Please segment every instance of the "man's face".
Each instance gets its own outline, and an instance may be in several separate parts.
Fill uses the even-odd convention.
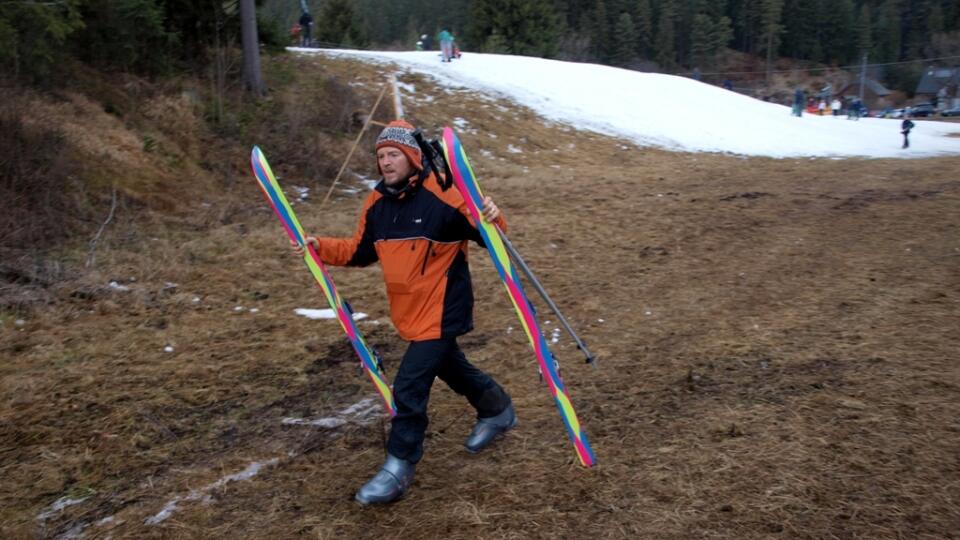
[[[377,160],[386,185],[391,186],[399,183],[411,176],[413,168],[405,154],[396,147],[388,146],[380,148],[377,152]]]

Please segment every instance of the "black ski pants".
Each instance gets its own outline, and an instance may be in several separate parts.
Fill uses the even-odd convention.
[[[456,341],[456,337],[410,342],[394,381],[393,388],[397,414],[393,419],[387,450],[392,455],[416,464],[422,457],[424,436],[428,423],[427,408],[431,386],[437,376],[455,392],[466,397],[469,402],[477,411],[477,418],[493,417],[504,411],[511,403],[509,395],[488,375],[469,363]]]

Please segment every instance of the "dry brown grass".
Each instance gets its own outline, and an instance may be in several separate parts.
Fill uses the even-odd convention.
[[[462,138],[484,187],[506,211],[513,241],[600,359],[597,371],[585,366],[569,339],[555,345],[564,375],[600,463],[593,470],[580,469],[497,278],[481,249],[473,250],[478,329],[461,340],[468,357],[503,383],[513,396],[522,422],[517,430],[478,457],[465,454],[460,445],[471,424],[469,406],[440,384],[434,390],[427,452],[412,490],[400,503],[380,509],[361,509],[350,497],[380,463],[383,425],[356,421],[335,430],[282,425],[281,418],[329,415],[373,393],[334,322],[296,318],[291,309],[323,304],[249,179],[230,194],[206,200],[176,226],[147,219],[128,243],[116,242],[101,257],[103,274],[87,283],[86,295],[64,296],[17,327],[7,315],[3,322],[0,420],[0,528],[6,538],[53,537],[82,525],[90,538],[402,538],[951,538],[960,530],[960,378],[958,373],[960,185],[955,157],[920,160],[779,160],[653,151],[543,123],[528,111],[405,76],[404,81],[436,99],[407,101],[410,115],[430,132],[455,116],[470,122]],[[333,271],[344,296],[379,323],[360,325],[393,374],[404,346],[389,326],[378,268]],[[295,206],[309,231],[349,234],[363,195],[340,192],[322,212],[310,201]],[[158,525],[144,524],[171,500],[270,457],[280,460],[252,479],[212,489],[209,501],[183,501],[174,515]],[[369,85],[357,91],[368,103],[376,92],[377,70],[353,63],[310,60],[337,75],[350,74]],[[86,499],[40,520],[37,516],[64,495]],[[308,182],[300,168],[290,168],[285,185]],[[113,278],[132,288],[124,293],[103,286]],[[356,171],[373,168],[358,156]]]

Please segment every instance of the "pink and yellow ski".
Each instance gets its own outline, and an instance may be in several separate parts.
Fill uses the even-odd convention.
[[[542,374],[554,399],[580,461],[586,468],[595,465],[595,457],[585,434],[582,429],[568,394],[557,369],[557,365],[541,331],[536,317],[526,296],[516,270],[513,265],[496,226],[483,219],[481,211],[483,196],[465,152],[456,135],[449,126],[443,130],[442,143],[445,158],[452,174],[454,183],[462,195],[487,247],[499,275],[505,286],[536,356]]]
[[[391,388],[385,378],[379,356],[367,345],[353,319],[351,309],[339,294],[332,279],[320,259],[313,246],[306,243],[306,236],[292,209],[275,178],[265,157],[259,147],[254,146],[251,156],[252,169],[260,187],[275,213],[279,218],[291,241],[304,247],[304,261],[321,289],[350,341],[360,360],[361,367],[371,380],[382,397],[385,407],[391,416],[397,415]]]

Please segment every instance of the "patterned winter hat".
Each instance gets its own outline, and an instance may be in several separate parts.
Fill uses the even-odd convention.
[[[414,168],[421,171],[423,167],[422,160],[422,154],[418,144],[413,135],[415,130],[414,126],[403,120],[396,120],[391,122],[382,131],[378,137],[376,145],[376,150],[388,146],[394,147],[402,151]]]

